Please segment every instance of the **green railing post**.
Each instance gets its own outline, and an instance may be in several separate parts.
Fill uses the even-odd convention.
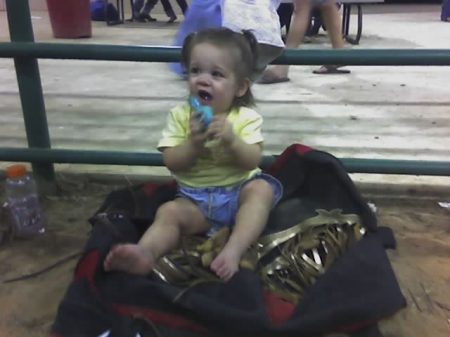
[[[51,147],[44,102],[39,70],[37,59],[28,57],[15,57],[14,60],[24,120],[28,143],[29,148],[44,148],[48,149]],[[30,10],[28,0],[6,0],[6,6],[11,42],[34,42],[34,38],[31,20]],[[33,172],[40,191],[45,194],[56,192],[55,175],[53,164],[45,163],[32,163]]]

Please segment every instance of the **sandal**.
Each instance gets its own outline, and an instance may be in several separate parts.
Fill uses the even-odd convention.
[[[316,74],[349,74],[350,72],[350,70],[346,69],[339,69],[344,66],[340,65],[341,66],[333,65],[324,65],[319,68],[320,69],[313,70],[313,73]]]

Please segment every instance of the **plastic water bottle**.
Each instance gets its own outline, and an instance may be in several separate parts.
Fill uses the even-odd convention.
[[[44,216],[39,201],[35,181],[24,165],[11,165],[6,170],[6,177],[5,192],[7,200],[6,207],[8,211],[10,224],[12,228],[14,236],[20,238],[28,238],[45,233],[44,222]]]

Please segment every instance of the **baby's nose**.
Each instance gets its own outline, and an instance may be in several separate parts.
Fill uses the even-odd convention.
[[[211,83],[211,78],[212,78],[210,74],[206,73],[202,73],[198,78],[198,82],[201,84],[207,85]]]

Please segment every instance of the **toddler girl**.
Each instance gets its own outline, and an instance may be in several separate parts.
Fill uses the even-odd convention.
[[[258,165],[261,161],[263,137],[261,133],[262,117],[250,107],[255,103],[251,91],[251,79],[257,63],[257,41],[250,32],[237,33],[227,28],[216,28],[193,33],[187,37],[182,49],[182,64],[186,69],[190,96],[195,98],[204,106],[208,106],[213,112],[212,120],[207,126],[188,102],[174,108],[169,115],[158,148],[162,152],[165,165],[172,173],[178,184],[177,198],[160,206],[153,222],[137,244],[122,244],[114,246],[104,261],[104,270],[119,270],[144,275],[150,272],[161,257],[177,246],[181,235],[200,234],[211,234],[225,226],[229,226],[232,230],[227,243],[210,265],[211,270],[224,280],[228,280],[236,273],[241,258],[251,244],[255,242],[265,227],[271,209],[282,196],[282,185],[274,177],[260,172]]]

